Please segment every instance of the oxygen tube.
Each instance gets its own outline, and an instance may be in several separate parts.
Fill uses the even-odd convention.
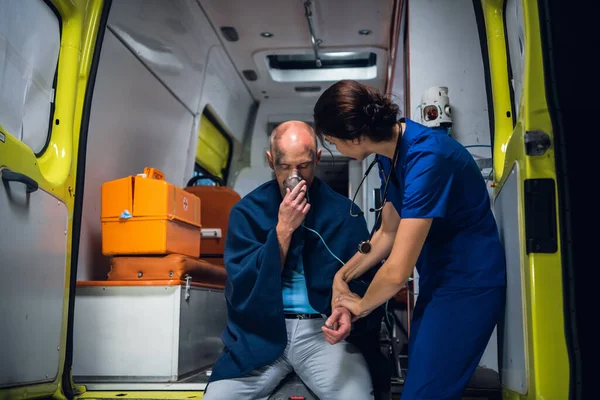
[[[306,227],[303,220],[302,227],[307,230],[311,232],[317,236],[323,244],[328,252],[343,266],[346,264],[338,257],[334,254],[326,243],[322,236],[317,231],[310,228]],[[390,312],[388,309],[389,300],[387,300],[385,304],[385,313],[386,319],[389,325],[392,326],[390,319]],[[306,190],[307,201],[310,202],[309,192]],[[290,190],[297,185],[300,181],[298,181]],[[292,177],[288,178],[289,179],[293,178],[293,174]],[[284,185],[285,187],[285,180]]]

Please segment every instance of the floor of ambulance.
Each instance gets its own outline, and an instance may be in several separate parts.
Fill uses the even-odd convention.
[[[203,389],[208,379],[207,374],[203,371],[172,384],[150,383],[140,383],[136,384],[128,383],[115,383],[93,384],[87,385],[87,390],[77,398],[83,400],[133,399],[138,400],[185,400],[189,399],[198,400],[203,399]],[[490,369],[480,367],[476,371],[468,386],[463,400],[498,400],[502,399],[498,373]],[[395,378],[392,382],[392,400],[401,399],[402,385],[402,380]]]

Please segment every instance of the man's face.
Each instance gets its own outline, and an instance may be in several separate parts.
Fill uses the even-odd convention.
[[[270,166],[274,172],[283,198],[286,193],[284,182],[287,178],[295,174],[299,174],[306,181],[309,188],[314,179],[317,164],[319,163],[321,155],[321,149],[317,150],[315,139],[313,135],[308,131],[304,129],[289,128],[283,133],[279,134],[273,142],[271,147],[271,151],[266,153]]]

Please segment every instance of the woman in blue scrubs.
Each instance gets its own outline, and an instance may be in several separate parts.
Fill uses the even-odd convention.
[[[342,306],[350,310],[356,318],[362,318],[387,301],[402,289],[416,266],[419,276],[419,292],[410,332],[408,371],[401,399],[460,399],[487,345],[494,328],[503,314],[505,301],[505,257],[484,179],[471,154],[444,129],[430,128],[408,119],[398,120],[399,107],[375,90],[354,81],[344,80],[333,85],[322,94],[314,108],[315,127],[320,139],[334,145],[344,155],[361,161],[375,152],[379,166],[384,204],[380,214],[381,224],[356,254],[335,276],[331,307]],[[363,298],[349,292],[348,283],[385,259]]]

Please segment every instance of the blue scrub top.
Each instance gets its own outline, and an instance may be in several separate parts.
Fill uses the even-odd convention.
[[[452,137],[448,136],[446,130],[427,127],[405,118],[406,127],[400,143],[399,156],[395,170],[398,181],[396,186],[390,178],[387,197],[394,206],[401,218],[433,218],[432,225],[416,265],[419,276],[419,296],[431,295],[438,287],[464,288],[505,286],[505,257],[484,179],[471,153]],[[379,171],[382,184],[382,195],[391,163],[389,158],[379,155],[383,171]]]

